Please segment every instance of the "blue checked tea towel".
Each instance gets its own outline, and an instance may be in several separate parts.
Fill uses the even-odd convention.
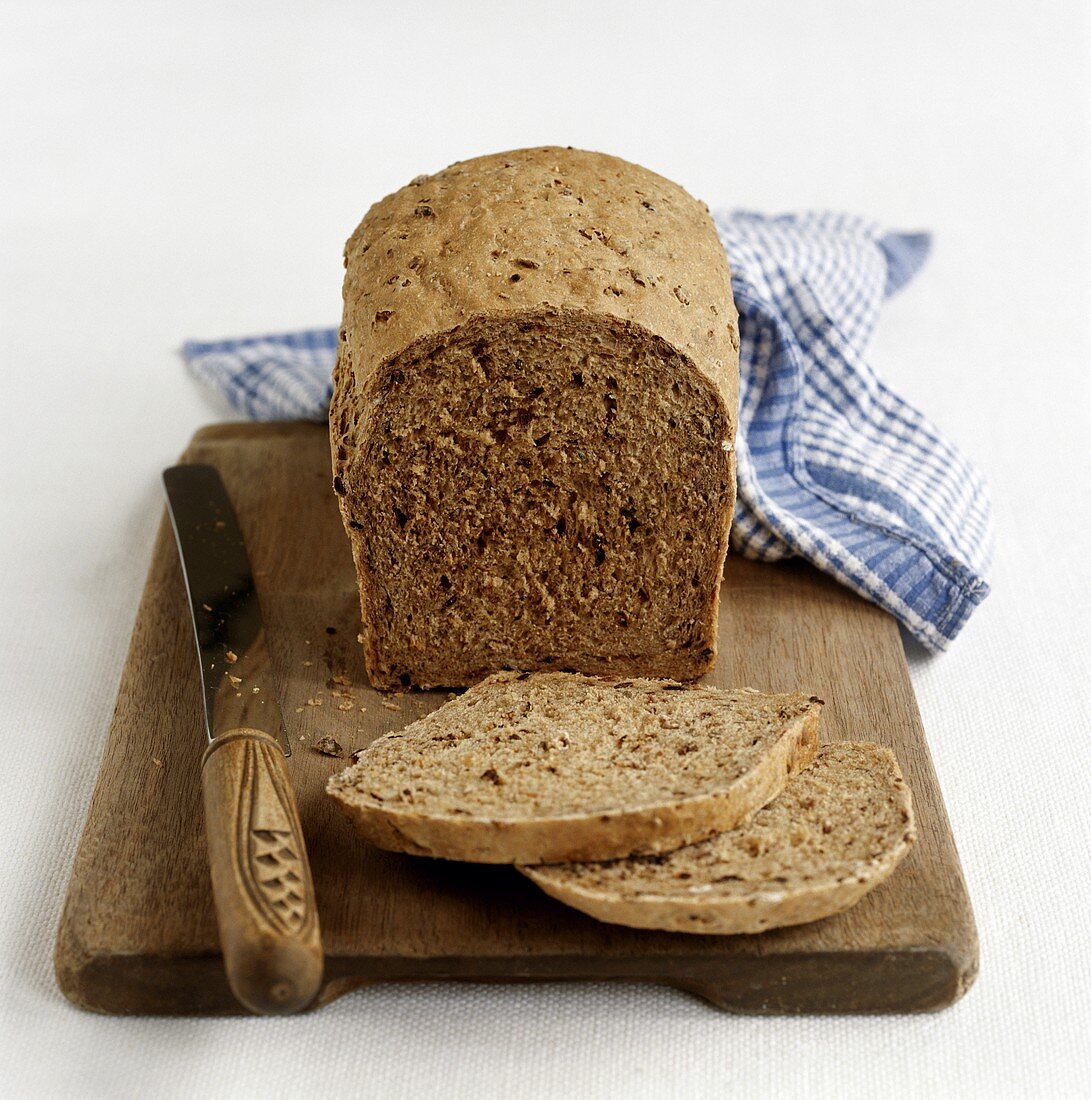
[[[927,235],[890,232],[857,217],[827,213],[768,216],[747,212],[718,213],[714,219],[732,265],[733,292],[740,315],[740,414],[737,444],[738,500],[731,538],[733,551],[765,561],[800,555],[894,616],[933,652],[945,649],[989,590],[984,575],[991,549],[991,516],[987,488],[979,471],[924,416],[891,391],[863,358],[883,300],[911,280],[924,262],[931,244]],[[194,374],[223,394],[237,410],[253,420],[324,419],[328,408],[338,329],[324,328],[301,332],[185,345],[183,354]]]

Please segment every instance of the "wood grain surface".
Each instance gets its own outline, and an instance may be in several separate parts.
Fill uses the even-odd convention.
[[[368,687],[357,639],[358,604],[351,558],[332,491],[324,426],[228,424],[199,431],[182,460],[218,465],[238,512],[259,586],[293,755],[288,762],[310,859],[327,960],[319,1006],[362,985],[384,980],[617,980],[665,982],[701,995],[724,1009],[749,1013],[905,1012],[940,1009],[958,999],[976,975],[978,946],[971,908],[893,619],[803,563],[760,564],[729,556],[722,597],[720,659],[708,683],[776,691],[799,690],[824,697],[823,740],[871,739],[892,747],[914,793],[919,842],[892,878],[845,913],[820,922],[756,935],[707,937],[633,930],[600,923],[549,898],[511,868],[446,863],[378,851],[359,840],[323,790],[328,775],[346,765],[349,752],[437,707],[447,697],[441,691],[383,698]],[[226,981],[213,906],[201,801],[201,758],[206,746],[193,644],[178,561],[168,524],[159,533],[57,939],[56,972],[63,994],[83,1008],[110,1013],[219,1014],[242,1012]],[[341,744],[345,757],[334,759],[313,749],[326,736]]]

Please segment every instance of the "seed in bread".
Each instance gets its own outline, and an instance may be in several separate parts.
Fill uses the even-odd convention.
[[[773,798],[815,752],[821,701],[798,694],[776,695],[681,685],[672,681],[637,679],[606,681],[575,674],[506,672],[494,675],[401,731],[383,736],[358,755],[358,763],[331,779],[327,790],[366,839],[385,849],[478,862],[535,863],[666,851],[733,826]]]
[[[789,782],[781,794],[742,825],[704,841],[660,856],[521,869],[549,895],[602,921],[638,927],[690,933],[754,933],[825,918],[851,906],[890,875],[915,842],[915,828],[910,794],[891,751],[870,742],[839,742],[820,746],[814,762]]]

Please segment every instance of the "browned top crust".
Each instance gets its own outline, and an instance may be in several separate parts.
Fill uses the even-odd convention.
[[[579,310],[626,320],[667,341],[716,386],[728,408],[733,438],[737,404],[738,329],[727,260],[706,206],[674,183],[642,167],[605,154],[560,147],[536,147],[461,161],[431,176],[422,176],[373,205],[346,245],[345,322],[343,333],[358,391],[370,373],[424,335],[450,330],[477,316],[536,310]]]

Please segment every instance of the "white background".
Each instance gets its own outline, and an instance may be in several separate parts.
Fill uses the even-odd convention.
[[[888,3],[450,3],[47,3],[0,3],[0,417],[0,671],[4,742],[0,789],[0,1090],[12,1095],[173,1096],[279,1095],[667,1097],[1066,1096],[1089,1094],[1089,966],[1088,591],[1089,256],[1088,30],[1082,3]],[[878,369],[977,458],[992,480],[999,533],[993,592],[947,655],[932,659],[911,645],[912,674],[976,908],[982,943],[981,978],[961,1003],[940,1015],[913,1018],[733,1019],[679,992],[645,987],[422,986],[363,990],[306,1019],[221,1021],[93,1018],[68,1006],[52,983],[51,946],[75,845],[84,819],[160,509],[158,476],[198,426],[228,412],[187,378],[176,351],[183,340],[337,323],[343,241],[370,202],[416,175],[476,153],[547,142],[600,148],[649,165],[716,206],[842,208],[936,235],[935,253],[916,283],[888,305],[870,356]]]

